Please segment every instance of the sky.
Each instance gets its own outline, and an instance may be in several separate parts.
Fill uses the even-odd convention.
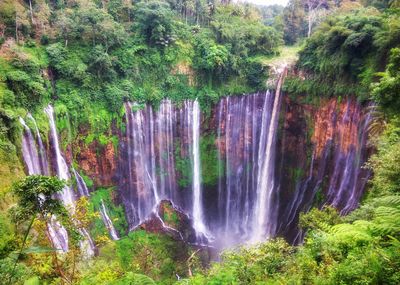
[[[287,4],[288,0],[244,0],[244,1],[260,5],[266,5],[281,4],[279,5],[285,6]]]

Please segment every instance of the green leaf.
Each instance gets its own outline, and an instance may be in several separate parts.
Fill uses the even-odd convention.
[[[24,285],[40,285],[40,281],[38,277],[36,276],[34,277],[33,277],[29,279],[24,282]]]
[[[48,247],[33,246],[23,250],[22,253],[28,254],[35,253],[46,253],[58,251],[61,249],[56,249]]]

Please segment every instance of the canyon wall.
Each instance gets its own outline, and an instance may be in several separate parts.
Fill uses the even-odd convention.
[[[301,211],[308,211],[312,205],[320,206],[329,205],[336,207],[341,214],[346,214],[357,207],[360,199],[365,189],[366,183],[370,175],[370,171],[362,167],[365,163],[372,151],[368,144],[368,126],[371,119],[368,105],[363,106],[353,98],[340,99],[319,99],[317,103],[311,104],[303,104],[295,101],[286,96],[282,112],[279,146],[280,155],[276,164],[278,175],[280,199],[279,226],[277,233],[294,242],[300,242],[303,234],[297,230],[298,216]]]
[[[117,239],[128,231],[149,224],[148,220],[155,217],[161,221],[161,226],[167,225],[156,212],[161,201],[169,200],[177,210],[186,214],[191,220],[197,235],[190,235],[189,242],[202,243],[211,243],[218,248],[245,242],[256,242],[275,236],[282,236],[292,243],[299,243],[304,236],[297,226],[300,212],[307,211],[313,205],[334,205],[343,215],[357,207],[370,172],[362,167],[370,153],[367,142],[369,117],[368,106],[362,106],[354,98],[338,99],[320,99],[313,103],[302,103],[307,97],[292,98],[282,92],[278,90],[238,96],[223,97],[209,112],[200,113],[198,103],[194,101],[185,101],[177,105],[165,99],[157,109],[147,105],[143,108],[130,103],[125,104],[125,128],[121,131],[113,127],[112,133],[120,139],[117,146],[111,143],[100,145],[95,141],[87,145],[81,140],[67,146],[64,155],[73,177],[76,177],[76,196],[96,194],[98,188],[115,187],[111,199],[103,201],[98,206],[111,237]],[[121,204],[125,212],[128,227],[118,233],[112,224],[113,216],[105,210]],[[25,126],[25,141],[28,135],[31,146],[26,145],[24,157],[28,171],[32,166],[30,156],[38,157],[26,150],[33,149],[33,136]],[[54,174],[60,154],[54,156],[54,140],[47,143],[47,155]],[[95,184],[87,189],[79,172],[91,178]]]

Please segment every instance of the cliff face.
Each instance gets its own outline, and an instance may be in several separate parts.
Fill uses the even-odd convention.
[[[321,99],[319,103],[314,105],[298,104],[286,96],[283,113],[281,134],[279,142],[280,156],[277,162],[280,193],[279,203],[281,204],[279,217],[281,218],[278,234],[285,236],[294,241],[301,239],[301,233],[297,232],[296,228],[299,212],[306,211],[314,204],[320,206],[324,204],[331,205],[337,208],[343,215],[357,207],[365,187],[370,172],[362,167],[371,152],[367,145],[368,134],[367,130],[370,118],[367,106],[361,106],[353,97],[340,101],[336,99]]]
[[[95,183],[95,185],[102,186],[111,186],[115,184],[113,180],[115,173],[117,165],[116,153],[114,147],[114,145],[110,142],[104,146],[99,145],[97,142],[93,142],[87,146],[83,144],[80,145],[80,150],[77,154],[75,159],[79,162],[80,167],[86,175],[90,177]]]
[[[340,101],[336,99],[321,99],[315,104],[300,103],[304,98],[292,98],[283,93],[279,99],[279,105],[275,104],[274,93],[259,93],[245,96],[226,97],[213,107],[209,115],[202,117],[200,146],[203,178],[207,183],[202,185],[202,203],[204,219],[211,231],[222,237],[231,232],[234,244],[239,236],[250,239],[258,225],[253,221],[258,218],[258,190],[265,180],[264,172],[273,177],[266,181],[268,204],[264,205],[269,213],[264,220],[273,223],[269,235],[285,236],[290,242],[296,243],[301,240],[302,234],[297,227],[299,213],[307,210],[313,205],[333,204],[343,215],[356,208],[370,173],[361,167],[367,159],[370,152],[367,146],[367,128],[369,119],[367,109],[351,98]],[[72,160],[72,152],[78,168],[95,182],[95,186],[116,186],[118,195],[115,200],[123,204],[126,212],[128,223],[132,229],[151,211],[155,203],[161,199],[169,199],[190,216],[193,210],[191,179],[193,168],[191,138],[193,127],[190,123],[192,109],[189,102],[178,108],[166,100],[158,110],[147,107],[141,111],[133,112],[127,106],[126,126],[127,133],[120,133],[118,150],[110,143],[102,147],[95,141],[87,145],[82,141],[69,146],[66,156],[69,166]],[[277,105],[279,110],[279,123],[276,130],[272,129],[272,112]]]
[[[78,137],[79,139],[73,143],[67,146],[67,149],[65,153],[65,157],[68,165],[72,165],[72,161],[77,162],[79,171],[80,170],[94,182],[94,187],[108,187],[116,185],[116,180],[118,161],[118,151],[111,141],[104,145],[101,144],[95,140],[87,145],[83,139],[89,132],[84,128],[80,128],[80,133]],[[113,133],[117,134],[117,132],[113,129]]]

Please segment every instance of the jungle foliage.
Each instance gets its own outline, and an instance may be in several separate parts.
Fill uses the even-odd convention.
[[[137,231],[125,235],[127,226],[121,206],[109,206],[110,216],[122,238],[117,241],[110,241],[98,213],[101,202],[112,205],[113,188],[100,188],[93,191],[90,199],[82,198],[77,203],[72,226],[64,208],[51,196],[61,190],[64,184],[53,177],[31,176],[15,184],[12,197],[3,189],[23,175],[17,155],[19,135],[18,117],[33,112],[44,138],[48,128],[43,117],[43,107],[51,102],[55,105],[58,127],[64,147],[73,141],[119,144],[111,132],[112,127],[122,129],[123,102],[129,100],[156,105],[164,98],[180,101],[197,97],[203,108],[207,108],[222,95],[248,92],[264,89],[268,68],[264,61],[277,54],[279,45],[297,43],[307,36],[307,16],[312,2],[292,0],[286,8],[259,8],[246,4],[234,5],[226,2],[169,0],[165,1],[85,0],[51,1],[38,0],[26,1],[3,0],[0,4],[0,252],[0,280],[11,280],[15,284],[175,284],[400,284],[400,110],[400,17],[397,1],[327,1],[322,3],[323,13],[313,22],[312,33],[302,47],[297,67],[300,76],[286,79],[285,90],[292,95],[325,96],[357,95],[361,99],[373,99],[378,105],[374,120],[381,129],[373,142],[377,150],[366,166],[374,172],[366,195],[359,208],[343,218],[332,208],[314,208],[300,217],[300,225],[305,235],[304,245],[293,246],[279,238],[251,247],[245,247],[225,252],[221,261],[205,269],[196,252],[166,236]],[[46,232],[49,219],[56,214],[72,236],[70,252],[61,256],[56,254]],[[213,145],[214,137],[201,138],[204,183],[210,187],[218,182],[218,157]],[[82,239],[78,228],[90,228],[99,250],[96,257],[88,261],[77,246]],[[186,175],[189,161],[181,157],[177,162],[181,187],[189,183],[190,175]],[[40,204],[41,194],[45,195],[47,204]],[[79,126],[85,129],[85,135],[79,135]],[[188,259],[192,254],[195,260],[189,264]],[[9,212],[8,205],[18,205]]]
[[[389,9],[382,12],[373,7],[368,7],[343,14],[337,14],[330,17],[319,26],[314,33],[306,42],[304,47],[300,52],[297,67],[304,75],[305,79],[293,78],[286,81],[286,90],[291,93],[306,94],[317,96],[334,96],[357,95],[361,100],[370,99],[373,88],[374,99],[383,104],[396,106],[396,102],[390,101],[394,97],[393,93],[398,87],[394,78],[398,75],[396,70],[398,53],[397,48],[400,43],[400,12],[396,9]]]

